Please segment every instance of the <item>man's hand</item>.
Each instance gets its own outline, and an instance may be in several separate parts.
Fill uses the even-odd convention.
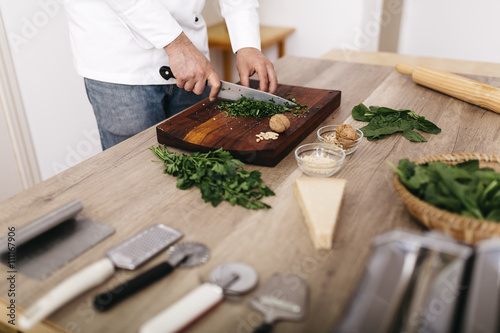
[[[184,33],[181,33],[175,40],[166,46],[164,48],[168,55],[169,59],[169,65],[177,81],[177,86],[188,91],[192,91],[198,95],[202,94],[206,86],[207,80],[211,87],[209,99],[212,101],[216,98],[221,86],[219,78],[208,59],[194,46]]]
[[[256,48],[246,47],[248,48],[243,48],[237,51],[237,68],[242,85],[248,87],[249,85],[249,77],[256,73],[257,73],[260,82],[259,89],[263,91],[267,91],[271,93],[275,93],[278,83],[273,64]]]

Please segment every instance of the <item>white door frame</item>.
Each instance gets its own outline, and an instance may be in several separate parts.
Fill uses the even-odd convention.
[[[404,6],[404,0],[384,0],[383,2],[382,9],[381,26],[378,50],[384,52],[390,52],[397,53],[399,45],[399,36],[400,34],[402,14]]]
[[[40,182],[41,178],[35,151],[27,119],[11,53],[9,43],[5,29],[2,16],[0,11],[0,111],[4,114],[0,116],[5,118],[13,151],[18,169],[20,180],[24,190]]]

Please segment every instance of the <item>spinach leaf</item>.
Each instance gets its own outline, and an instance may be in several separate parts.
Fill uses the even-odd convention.
[[[408,140],[412,142],[427,142],[427,140],[420,134],[412,129],[407,129],[402,132],[402,135]]]
[[[408,109],[397,110],[386,107],[371,106],[367,107],[362,103],[355,106],[352,110],[352,117],[358,121],[369,122],[369,124],[359,129],[369,141],[376,139],[383,139],[389,135],[401,132],[403,136],[410,141],[415,142],[426,142],[427,140],[420,134],[414,131],[415,129],[432,134],[438,134],[442,130],[434,124],[423,117]]]
[[[357,105],[352,109],[352,115],[355,120],[365,122],[369,122],[376,114],[376,112],[374,112],[363,104],[362,103]]]
[[[461,211],[461,202],[457,199],[453,197],[445,196],[440,193],[439,188],[433,183],[429,183],[425,189],[425,193],[424,193],[422,198],[426,201],[440,208],[445,209],[451,211]]]
[[[397,168],[389,162],[386,163],[397,173],[402,184],[412,193],[421,199],[440,208],[465,216],[481,219],[485,219],[500,222],[500,173],[488,168],[480,168],[479,161],[475,160],[463,162],[456,165],[452,165],[442,162],[431,162],[421,165],[417,165],[407,159],[400,159]]]
[[[423,117],[418,117],[420,118],[417,118],[416,126],[415,128],[424,132],[432,134],[439,134],[442,130],[434,124]]]
[[[458,168],[463,169],[471,173],[479,170],[479,161],[477,160],[471,160],[463,162],[456,164],[457,169]]]

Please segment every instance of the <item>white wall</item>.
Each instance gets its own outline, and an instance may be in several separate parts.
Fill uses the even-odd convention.
[[[296,31],[286,39],[286,54],[307,57],[319,57],[333,48],[341,48],[351,50],[368,50],[373,51],[377,50],[380,22],[380,13],[383,0],[311,0],[307,1],[291,0],[261,0],[259,11],[261,25],[288,27],[293,27]],[[204,16],[209,26],[223,21],[218,8],[218,0],[207,0]],[[211,59],[217,72],[221,75],[223,71],[222,54],[219,50],[211,51]],[[276,60],[278,56],[277,47],[272,47],[263,51],[272,62]],[[236,71],[233,71],[233,81],[239,81]],[[235,57],[233,57],[233,66],[235,63]]]
[[[398,52],[404,54],[490,62],[500,63],[500,1],[496,0],[406,0],[403,13],[402,24]]]
[[[364,0],[332,0],[328,1],[322,0],[296,1],[286,0],[265,0],[260,2],[260,19],[262,25],[293,27],[297,30],[287,40],[287,54],[309,57],[318,57],[335,47],[342,45],[354,47],[359,30],[362,24]]]
[[[84,89],[82,78],[77,75],[73,67],[65,14],[60,0],[24,0],[20,1],[0,0],[0,10],[3,17],[25,108],[40,168],[41,176],[45,179],[97,153],[101,150],[94,117]]]

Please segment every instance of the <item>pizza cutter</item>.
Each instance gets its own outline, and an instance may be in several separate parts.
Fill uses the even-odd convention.
[[[256,271],[250,266],[246,264],[238,262],[230,262],[218,266],[213,269],[210,274],[210,278],[211,282],[206,282],[201,285],[166,309],[142,325],[139,331],[141,333],[163,333],[178,332],[184,329],[197,319],[223,301],[225,295],[232,296],[245,294],[254,288],[258,281],[258,276]]]
[[[108,310],[124,299],[162,278],[168,275],[176,268],[191,268],[205,263],[209,260],[210,254],[210,250],[203,244],[195,242],[185,242],[171,246],[166,252],[167,261],[159,264],[146,271],[134,278],[116,287],[109,291],[97,295],[94,300],[94,307],[100,312]]]

